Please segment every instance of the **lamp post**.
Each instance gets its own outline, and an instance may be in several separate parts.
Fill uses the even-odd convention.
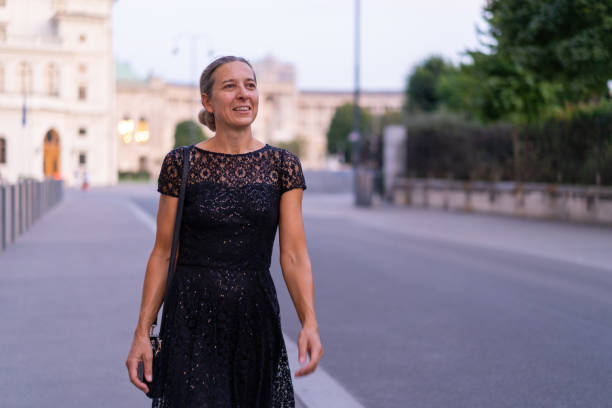
[[[352,153],[351,158],[353,169],[354,190],[355,198],[355,203],[359,206],[359,191],[358,172],[360,153],[360,109],[359,105],[360,89],[360,0],[355,0],[354,42],[354,77],[353,114],[353,131],[350,133],[349,138],[352,145]]]
[[[189,84],[197,88],[199,96],[199,90],[197,81],[194,83],[196,77],[197,63],[197,43],[200,38],[205,38],[210,42],[209,36],[205,34],[197,34],[186,32],[176,36],[173,42],[174,44],[172,52],[176,56],[180,50],[177,44],[183,38],[188,37],[190,44],[190,79]],[[195,144],[195,121],[193,117],[195,110],[196,110],[194,98],[190,98],[190,103],[191,117],[189,130],[190,136],[190,143],[191,145]],[[214,53],[210,47],[207,54],[209,57]]]
[[[360,26],[361,25],[360,0],[355,0],[355,8],[354,57],[354,84],[353,107],[353,130],[350,135],[349,138],[352,143],[352,159],[354,184],[355,204],[358,206],[364,206],[366,207],[371,205],[371,172],[361,166],[361,152],[362,146],[360,96]]]

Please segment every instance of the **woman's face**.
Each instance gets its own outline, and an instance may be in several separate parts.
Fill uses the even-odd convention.
[[[215,123],[217,128],[225,126],[232,128],[242,128],[250,126],[256,117],[258,109],[258,102],[259,96],[253,72],[247,64],[239,61],[229,62],[218,67],[213,74],[214,82],[212,90],[212,97],[209,98],[207,94],[202,94],[202,101],[205,107],[209,112],[213,112],[215,117]]]

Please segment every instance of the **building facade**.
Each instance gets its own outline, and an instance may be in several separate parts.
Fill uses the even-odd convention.
[[[197,122],[197,115],[201,107],[199,89],[194,85],[168,83],[157,77],[141,78],[130,71],[129,66],[114,63],[112,48],[111,11],[115,0],[0,0],[0,148],[0,181],[12,183],[21,178],[62,178],[70,185],[79,185],[86,179],[91,185],[109,185],[117,182],[119,171],[146,172],[156,178],[165,155],[173,146],[176,126],[183,121],[191,120]],[[254,137],[274,145],[298,145],[303,167],[309,169],[327,168],[331,165],[326,153],[326,133],[335,110],[339,105],[352,101],[352,92],[302,91],[297,88],[295,67],[268,57],[253,64],[257,75],[260,97],[258,117],[253,125]],[[360,103],[374,113],[401,109],[402,92],[363,92]],[[205,134],[211,137],[214,133],[201,126]]]
[[[178,123],[187,120],[197,121],[197,114],[201,108],[199,89],[194,86],[171,84],[154,77],[143,80],[129,71],[129,67],[119,64],[117,78],[117,102],[116,109],[117,126],[123,130],[118,150],[118,166],[120,171],[147,171],[153,175],[157,174],[164,156],[174,146],[174,132]],[[258,115],[253,125],[254,136],[262,141],[275,145],[297,142],[300,146],[300,159],[305,169],[321,169],[330,167],[327,151],[326,134],[336,108],[353,100],[353,92],[301,91],[296,87],[295,68],[269,57],[253,64],[258,79],[259,101]],[[360,104],[374,114],[400,110],[403,102],[403,92],[366,92],[361,93]],[[146,130],[146,135],[136,139],[137,129]],[[211,136],[212,132],[202,126],[204,133]]]
[[[70,184],[78,184],[86,177],[92,185],[114,184],[117,179],[117,154],[118,142],[114,123],[115,101],[115,70],[112,51],[111,10],[115,0],[0,0],[0,124],[0,179],[13,182],[22,177],[42,178],[47,177],[63,178]]]

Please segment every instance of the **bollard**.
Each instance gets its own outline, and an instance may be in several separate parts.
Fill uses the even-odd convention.
[[[22,212],[23,204],[23,190],[22,183],[20,180],[17,184],[17,204],[16,208],[17,214],[17,225],[18,227],[16,232],[16,236],[20,236],[22,234],[23,230],[23,217],[22,215],[23,211]]]
[[[55,205],[60,202],[63,196],[63,184],[61,180],[46,180],[38,181],[34,179],[22,179],[13,184],[0,184],[0,252],[5,250],[10,243],[14,243],[17,237],[29,230],[33,224]]]
[[[15,240],[16,230],[16,220],[15,218],[16,214],[15,210],[16,202],[16,197],[15,195],[16,189],[15,185],[11,185],[11,213],[10,217],[11,223],[11,242],[12,244]]]
[[[30,182],[29,180],[25,180],[25,231],[28,231],[30,227],[30,207],[31,199]]]
[[[7,230],[6,207],[6,188],[3,184],[0,188],[0,202],[1,210],[0,214],[1,220],[1,245],[2,251],[6,249]]]

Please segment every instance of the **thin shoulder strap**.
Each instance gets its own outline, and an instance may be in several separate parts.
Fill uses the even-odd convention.
[[[168,297],[169,290],[174,275],[176,264],[176,255],[180,231],[186,186],[186,182],[189,169],[189,154],[191,149],[188,147],[184,149],[183,156],[182,183],[181,183],[177,207],[171,250],[165,293],[163,303]],[[163,327],[163,319],[162,321],[162,326],[160,329],[160,334]],[[154,324],[155,326],[157,323],[157,315]]]

